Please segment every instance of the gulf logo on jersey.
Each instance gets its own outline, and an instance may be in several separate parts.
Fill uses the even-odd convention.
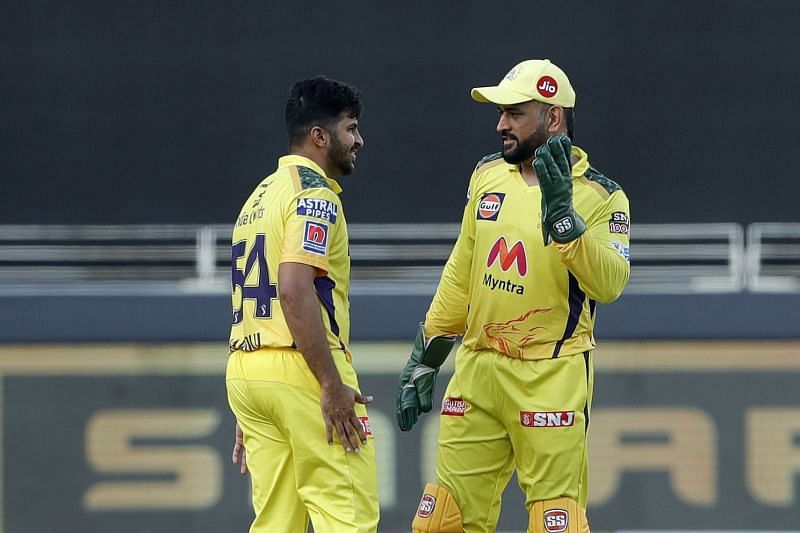
[[[494,244],[490,250],[487,261],[487,268],[493,267],[494,263],[498,262],[502,271],[507,272],[516,264],[516,269],[520,276],[525,276],[527,273],[527,262],[525,250],[522,241],[518,241],[509,249],[508,244],[504,236],[501,236]]]
[[[492,192],[482,194],[478,207],[477,218],[479,220],[487,220],[496,221],[506,193]]]
[[[327,251],[328,233],[328,224],[306,221],[302,244],[303,250],[319,255],[326,255]]]
[[[562,533],[567,530],[569,522],[569,516],[567,511],[563,509],[551,509],[544,512],[543,518],[545,529],[548,533]]]

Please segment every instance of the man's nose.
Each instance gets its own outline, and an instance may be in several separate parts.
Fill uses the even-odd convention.
[[[498,133],[502,133],[503,131],[507,131],[508,129],[505,118],[505,116],[501,114],[498,120],[498,122],[496,126],[496,130]]]

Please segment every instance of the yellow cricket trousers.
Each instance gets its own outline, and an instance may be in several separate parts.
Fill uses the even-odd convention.
[[[452,493],[462,512],[465,533],[494,532],[499,517],[502,493],[515,469],[530,512],[534,502],[562,497],[573,498],[585,511],[587,496],[587,434],[593,386],[592,352],[549,359],[526,361],[507,357],[491,350],[473,351],[462,345],[456,355],[456,370],[447,387],[441,410],[436,472],[438,482]]]
[[[377,531],[379,513],[374,439],[371,435],[359,454],[346,453],[337,438],[333,446],[328,445],[320,405],[320,387],[300,352],[263,349],[253,352],[234,351],[228,358],[226,381],[229,404],[243,431],[247,462],[252,484],[252,498],[256,516],[250,529],[251,533],[306,533],[310,518],[316,533],[372,533]],[[345,384],[359,391],[356,374],[342,352],[333,352],[334,361]],[[366,421],[367,413],[365,405],[355,404],[356,415]]]

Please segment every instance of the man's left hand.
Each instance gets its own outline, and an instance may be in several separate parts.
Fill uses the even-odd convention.
[[[542,218],[542,231],[545,246],[549,244],[551,238],[558,243],[567,243],[576,239],[586,231],[586,223],[575,210],[573,204],[571,162],[571,143],[568,137],[562,134],[551,138],[536,150],[533,165],[539,181],[542,198],[541,202]]]

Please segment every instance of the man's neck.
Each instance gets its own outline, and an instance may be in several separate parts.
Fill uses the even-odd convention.
[[[539,186],[539,180],[535,170],[532,164],[532,158],[523,162],[519,166],[521,175],[526,184],[530,186]]]
[[[520,172],[527,185],[532,186],[539,186],[539,180],[535,170],[532,164],[533,158],[532,158],[523,162],[519,166]],[[571,165],[574,165],[579,159],[573,152],[570,156]]]
[[[326,166],[326,159],[318,151],[305,149],[304,147],[290,147],[289,151],[289,155],[295,155],[304,157],[316,163],[323,171],[325,173],[325,177],[335,178],[332,169]]]

